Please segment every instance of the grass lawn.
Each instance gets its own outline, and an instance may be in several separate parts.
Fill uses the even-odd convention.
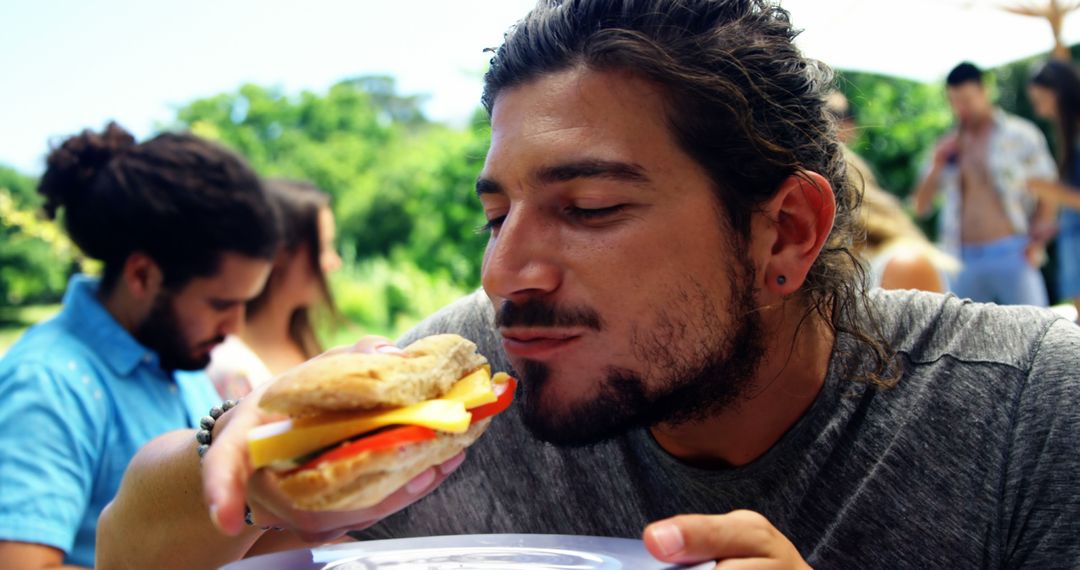
[[[19,337],[26,328],[51,316],[58,312],[60,308],[60,304],[51,304],[49,305],[34,305],[23,307],[0,307],[0,357],[4,354],[9,346]]]

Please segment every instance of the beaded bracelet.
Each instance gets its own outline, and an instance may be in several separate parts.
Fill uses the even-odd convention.
[[[217,421],[223,414],[237,405],[239,401],[233,400],[226,400],[220,406],[216,406],[210,409],[207,416],[202,417],[200,421],[200,430],[196,431],[195,438],[198,444],[198,454],[201,460],[209,448],[212,438],[212,431]]]
[[[236,406],[240,402],[237,400],[226,400],[220,406],[216,406],[210,409],[207,416],[200,418],[200,429],[196,433],[195,438],[198,444],[198,454],[201,460],[209,448],[212,440],[212,431],[218,419],[226,412]],[[249,526],[254,526],[253,514],[249,506],[245,503],[244,523]],[[284,531],[282,527],[261,526],[261,530],[267,530]]]

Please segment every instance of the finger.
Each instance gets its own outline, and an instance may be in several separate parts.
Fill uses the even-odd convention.
[[[377,352],[390,353],[398,353],[402,352],[391,340],[385,337],[372,335],[367,335],[352,344],[336,346],[325,351],[313,359],[316,359],[331,355],[347,353],[373,353]]]
[[[735,511],[724,515],[682,515],[651,524],[644,531],[645,545],[652,555],[662,561],[677,563],[692,563],[730,558],[752,558],[756,557],[781,558],[780,554],[787,554],[780,548],[791,543],[761,515],[750,511]]]
[[[238,405],[220,418],[223,427],[214,434],[212,444],[204,457],[202,466],[204,499],[207,503],[212,521],[225,535],[234,536],[244,529],[244,512],[247,481],[252,472],[248,455],[246,433],[264,420],[258,411],[257,404],[261,391],[256,390]]]
[[[786,570],[791,567],[786,565],[784,561],[767,558],[741,558],[737,559],[730,559],[719,561],[713,568],[713,570]]]
[[[254,501],[248,501],[248,507],[251,512],[250,518],[251,522],[251,526],[264,530],[268,528],[274,528],[283,529],[287,527],[286,522]]]
[[[445,472],[438,467],[432,467],[419,474],[402,487],[393,493],[377,505],[372,508],[378,519],[386,518],[409,506],[434,491],[453,471]]]
[[[439,471],[443,474],[448,476],[460,467],[460,465],[464,462],[465,456],[465,451],[463,450],[438,466]]]
[[[402,351],[391,341],[385,337],[375,336],[364,336],[350,347],[350,351],[364,353],[401,353]]]
[[[405,508],[431,493],[463,463],[466,453],[463,451],[439,465],[425,470],[378,504],[371,508],[376,520],[381,520]]]
[[[270,515],[267,520],[278,521],[277,525],[292,529],[305,540],[328,540],[327,536],[339,536],[347,530],[362,530],[397,512],[429,494],[462,464],[464,457],[463,451],[438,466],[424,470],[378,504],[367,508],[348,511],[305,511],[292,508],[289,500],[281,491],[274,478],[264,470],[258,471],[252,479],[251,500],[254,510],[256,504]]]

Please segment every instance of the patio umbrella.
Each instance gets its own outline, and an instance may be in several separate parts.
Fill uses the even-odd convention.
[[[837,69],[874,72],[923,81],[939,81],[955,64],[966,60],[988,68],[1038,54],[1047,54],[1058,44],[1058,54],[1062,53],[1063,46],[1080,41],[1080,18],[1069,18],[1069,14],[1080,8],[1080,1],[1046,0],[781,0],[781,5],[789,11],[794,25],[804,30],[796,41],[806,55],[823,61]]]

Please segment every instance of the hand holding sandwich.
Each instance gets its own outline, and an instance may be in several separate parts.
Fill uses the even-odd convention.
[[[490,378],[484,358],[476,354],[473,343],[452,335],[439,335],[418,341],[401,352],[383,338],[366,337],[352,347],[333,350],[283,375],[278,381],[250,395],[219,421],[203,465],[204,494],[214,524],[228,535],[243,530],[245,501],[251,508],[255,525],[288,527],[307,540],[329,540],[349,530],[365,528],[418,500],[436,488],[463,460],[462,451],[484,431],[491,417],[510,404],[514,381],[503,375]]]

